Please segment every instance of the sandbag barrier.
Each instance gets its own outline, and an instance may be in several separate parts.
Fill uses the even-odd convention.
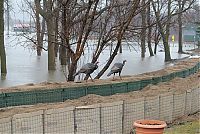
[[[94,94],[104,96],[109,96],[118,93],[125,93],[139,90],[145,87],[150,84],[157,84],[161,82],[166,82],[171,80],[175,78],[176,77],[180,77],[184,78],[188,76],[197,72],[200,68],[200,62],[198,62],[194,67],[180,71],[171,73],[160,77],[153,77],[150,79],[144,79],[139,81],[127,82],[126,82],[111,84],[96,85],[90,86],[74,87],[57,89],[39,90],[21,92],[17,92],[3,93],[0,94],[0,108],[5,107],[13,106],[26,105],[33,105],[39,103],[45,103],[62,102],[68,99],[77,99],[81,97],[85,96],[89,94]]]

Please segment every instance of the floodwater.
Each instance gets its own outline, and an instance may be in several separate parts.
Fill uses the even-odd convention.
[[[9,37],[5,37],[5,42],[7,58],[7,69],[8,73],[7,73],[6,77],[1,77],[0,87],[8,87],[30,83],[39,83],[47,81],[52,82],[62,82],[66,81],[66,79],[62,68],[57,61],[56,65],[57,69],[56,71],[47,71],[47,52],[44,50],[41,57],[36,56],[35,50],[25,47],[27,43],[23,43],[24,39],[17,39],[13,36]],[[116,62],[121,62],[126,59],[127,62],[122,71],[122,75],[132,75],[139,74],[152,71],[159,70],[167,66],[171,65],[164,62],[164,52],[157,52],[157,56],[149,57],[148,49],[146,54],[146,58],[140,59],[140,49],[138,45],[132,43],[132,45],[123,45],[123,53],[117,55],[110,67],[115,63]],[[109,48],[104,50],[99,60],[99,68],[93,73],[92,78],[96,75],[105,64],[108,59],[110,52]],[[181,54],[177,53],[178,49],[177,44],[171,44],[171,57],[174,59],[187,57],[189,55]],[[88,62],[90,62],[90,57],[86,53],[83,57],[79,63],[79,67]],[[184,51],[185,50],[193,49],[195,45],[191,44],[187,44],[183,46]],[[109,68],[101,78],[102,79],[107,79],[107,73],[109,72],[110,68]],[[158,51],[163,50],[162,46],[158,46]],[[83,78],[82,74],[81,76],[76,77],[78,80]],[[88,53],[91,53],[92,47],[88,49]],[[93,44],[96,42],[91,42],[88,44]],[[58,61],[58,59],[55,60]]]

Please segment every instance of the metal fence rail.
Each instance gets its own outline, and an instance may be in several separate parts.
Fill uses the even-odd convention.
[[[166,94],[162,94],[157,96],[151,97],[142,98],[131,100],[109,103],[75,107],[67,107],[56,109],[51,109],[35,111],[34,112],[17,114],[13,116],[8,118],[4,118],[0,119],[0,133],[5,134],[28,134],[32,133],[43,134],[109,134],[129,134],[132,128],[132,125],[135,120],[142,119],[155,119],[164,120],[169,123],[175,119],[180,117],[184,115],[192,114],[199,111],[200,109],[199,105],[200,101],[200,88],[196,88],[198,89],[189,90],[185,92],[177,94],[171,92]]]

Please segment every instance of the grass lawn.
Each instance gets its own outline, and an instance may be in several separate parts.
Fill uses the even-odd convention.
[[[197,121],[189,122],[185,123],[181,125],[176,125],[172,127],[165,129],[165,130],[164,134],[200,134],[200,120],[195,120]]]

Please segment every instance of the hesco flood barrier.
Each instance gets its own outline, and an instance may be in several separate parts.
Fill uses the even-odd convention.
[[[121,101],[117,101],[106,103],[102,103],[90,105],[72,106],[52,107],[48,108],[44,106],[42,109],[37,109],[37,105],[33,109],[29,111],[23,110],[16,109],[14,113],[10,111],[6,111],[2,112],[2,114],[7,112],[9,115],[0,117],[0,134],[132,134],[133,124],[134,121],[144,119],[148,119],[163,120],[167,122],[167,123],[171,123],[175,120],[187,115],[193,114],[199,111],[199,106],[200,98],[199,96],[200,90],[199,86],[198,88],[189,89],[185,89],[184,91],[175,93],[172,91],[159,94],[149,97],[143,97],[125,100]]]
[[[125,82],[109,84],[95,85],[86,86],[78,87],[72,87],[56,89],[39,90],[29,91],[19,92],[1,93],[0,96],[0,108],[5,107],[13,106],[26,105],[31,105],[39,103],[45,103],[62,102],[68,99],[77,99],[81,97],[85,96],[89,94],[94,94],[104,96],[109,96],[118,93],[126,93],[128,92],[140,90],[150,84],[157,84],[161,82],[164,82],[169,81],[176,77],[180,77],[184,78],[196,72],[200,69],[200,63],[199,61],[196,65],[191,68],[182,70],[177,72],[175,72],[165,75],[158,77],[153,77],[148,79],[144,79],[139,81]]]

